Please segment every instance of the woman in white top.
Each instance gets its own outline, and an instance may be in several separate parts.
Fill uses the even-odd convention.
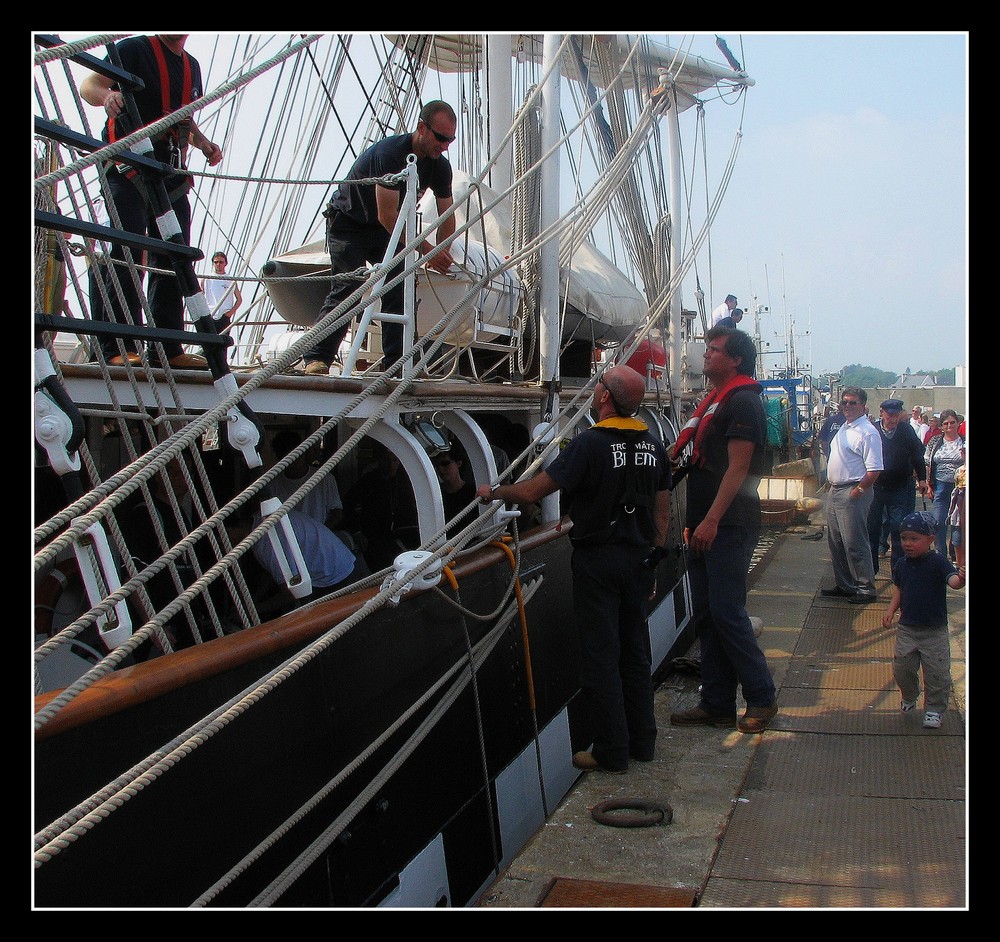
[[[940,413],[941,434],[935,435],[928,444],[925,457],[927,469],[927,483],[933,494],[932,508],[938,527],[936,541],[937,551],[948,556],[948,513],[955,482],[956,473],[965,463],[965,442],[958,433],[958,418],[954,410],[946,409]]]
[[[219,333],[230,325],[233,315],[242,303],[242,295],[235,281],[222,280],[218,277],[202,279],[202,287],[212,316],[216,323]],[[225,276],[228,263],[227,256],[222,251],[217,251],[212,258],[215,276]]]

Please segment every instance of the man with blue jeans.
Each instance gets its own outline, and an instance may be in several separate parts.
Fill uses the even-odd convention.
[[[693,612],[701,641],[701,700],[697,707],[670,715],[672,726],[737,727],[744,733],[763,733],[777,712],[775,685],[764,655],[758,645],[746,608],[746,578],[761,528],[760,504],[757,489],[763,469],[766,422],[759,384],[752,379],[757,352],[752,337],[737,329],[714,327],[707,333],[703,372],[713,387],[679,435],[672,457],[677,461],[689,446],[686,534]],[[736,702],[738,685],[742,687],[747,709],[737,725]]]
[[[868,517],[868,531],[875,573],[879,568],[879,553],[883,524],[887,518],[891,553],[890,571],[903,556],[900,539],[900,525],[904,517],[915,511],[914,474],[917,482],[923,482],[926,476],[923,446],[909,422],[901,421],[904,404],[902,400],[893,398],[882,402],[880,408],[880,420],[874,425],[882,440],[883,470],[872,487],[873,498]]]

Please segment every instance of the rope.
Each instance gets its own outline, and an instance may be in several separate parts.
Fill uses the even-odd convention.
[[[530,314],[525,319],[516,355],[518,368],[524,373],[533,353],[536,331],[534,297],[537,290],[537,251],[550,238],[563,239],[560,261],[567,264],[600,217],[609,213],[613,205],[637,225],[641,222],[628,198],[622,206],[621,187],[629,186],[634,198],[637,192],[631,175],[643,147],[650,146],[656,119],[650,106],[645,106],[630,134],[624,134],[626,108],[620,68],[612,63],[602,63],[602,69],[615,75],[602,96],[598,97],[575,127],[564,131],[558,144],[546,155],[538,153],[537,103],[544,87],[544,78],[529,91],[514,126],[494,152],[500,154],[508,142],[516,138],[517,172],[510,188],[487,206],[475,184],[469,192],[477,191],[478,222],[472,218],[441,245],[446,246],[473,230],[487,211],[516,194],[517,219],[515,223],[516,245],[500,270],[513,267],[520,274]],[[442,345],[461,307],[476,295],[494,272],[472,284],[465,299],[439,321],[392,370],[380,377],[327,421],[292,453],[269,470],[221,509],[209,498],[209,507],[198,509],[203,521],[157,560],[138,572],[129,559],[129,579],[123,586],[61,632],[35,654],[38,661],[54,648],[94,623],[100,615],[110,613],[117,602],[134,596],[144,604],[146,612],[152,612],[145,586],[151,578],[168,566],[179,590],[175,562],[182,557],[195,557],[194,546],[200,538],[219,541],[212,549],[218,561],[204,572],[168,606],[153,615],[126,643],[102,659],[36,716],[36,727],[42,726],[63,707],[98,679],[113,671],[148,638],[169,650],[163,626],[200,595],[208,600],[207,588],[219,578],[243,580],[236,563],[270,530],[284,513],[298,505],[323,476],[331,472],[379,420],[406,395],[412,395],[413,379],[403,378],[386,397],[383,404],[281,507],[243,540],[232,547],[225,532],[225,522],[251,500],[257,499],[274,478],[308,448],[336,427],[371,396],[385,394],[389,384],[407,366],[426,368]],[[334,311],[330,312],[239,389],[205,413],[188,421],[170,414],[170,402],[181,403],[181,391],[167,370],[168,401],[151,375],[140,380],[131,369],[126,376],[136,402],[145,401],[146,389],[151,389],[158,417],[151,421],[165,423],[166,440],[159,442],[151,435],[151,448],[141,455],[126,435],[129,465],[103,483],[99,481],[89,451],[82,449],[91,481],[97,482],[92,491],[34,530],[36,542],[49,541],[36,553],[36,570],[52,565],[59,553],[66,550],[93,521],[102,521],[109,527],[113,541],[120,547],[124,545],[112,512],[137,489],[148,499],[149,479],[182,454],[214,425],[225,420],[227,413],[279,373],[284,371],[321,337],[350,321],[367,288],[378,276],[377,271]],[[36,837],[36,866],[40,866],[68,847],[213,736],[295,674],[302,667],[380,606],[399,588],[394,581],[379,592],[361,611],[333,628],[317,642],[224,704],[42,831]],[[580,194],[568,213],[545,233],[537,231],[537,175],[543,159],[556,159],[573,132],[601,105],[610,110],[616,139],[622,142],[590,191]],[[36,191],[52,201],[51,188],[63,181],[93,167],[110,158],[128,148],[139,138],[158,132],[211,103],[239,89],[267,70],[314,43],[320,37],[312,36],[295,43],[278,56],[236,80],[220,85],[215,91],[165,119],[110,146],[36,179]],[[481,643],[473,649],[465,617],[483,618],[464,609],[453,571],[446,565],[444,571],[452,586],[455,598],[436,590],[462,613],[462,624],[466,639],[466,659],[453,667],[451,671],[353,764],[339,773],[325,786],[332,791],[449,681],[455,677],[449,700],[438,707],[443,712],[470,682],[474,685],[481,752],[485,750],[474,673],[488,652]],[[660,318],[687,268],[693,263],[698,242],[678,262],[678,269],[666,285],[664,272],[655,265],[660,253],[651,249],[659,244],[664,231],[658,228],[658,237],[650,241],[651,262],[635,261],[643,272],[648,294],[652,296],[649,320],[627,343],[637,344]],[[522,593],[519,575],[519,554],[512,563],[513,576],[495,615],[505,620],[501,630],[499,623],[488,636],[491,646],[496,643],[515,612],[509,596],[514,592],[522,629],[526,672],[535,730],[536,753],[539,745],[525,603],[540,582],[531,582]],[[381,771],[369,794],[368,790],[313,843],[311,858],[302,858],[307,867],[349,823],[378,787],[398,766],[394,764]],[[449,559],[478,540],[480,546],[493,539],[494,533],[485,534],[477,514],[447,546],[435,552],[434,559]],[[554,421],[564,434],[583,416],[592,390],[592,382],[576,393]],[[284,183],[332,185],[330,180],[286,180],[267,174],[240,176],[191,172],[193,176],[265,185]],[[103,36],[36,54],[37,65],[73,55],[76,51],[120,38]],[[373,295],[379,297],[420,266],[421,259],[406,260],[423,236],[419,236],[389,263],[405,260],[404,270]],[[141,418],[120,404],[103,357],[97,359],[123,431],[127,428],[124,415]],[[258,897],[259,905],[268,905],[295,879],[295,872],[289,870]],[[559,435],[533,455],[534,442],[523,451],[521,458],[534,457],[529,470],[537,468],[558,445]],[[415,96],[386,105],[386,113],[404,114],[417,103]],[[322,791],[285,824],[290,828],[322,800]],[[203,905],[222,889],[222,881],[197,900],[195,905]],[[471,513],[476,501],[445,525],[445,530]],[[412,739],[398,757],[399,763],[413,751],[420,740]],[[269,279],[239,278],[241,282],[289,281],[293,279]],[[121,285],[116,272],[113,281],[116,296],[121,297]],[[207,484],[203,465],[196,466],[202,486]],[[97,254],[88,248],[84,251],[90,263],[96,263]],[[630,255],[641,255],[642,246],[629,244]],[[725,180],[727,184],[738,144],[737,139]],[[129,275],[138,283],[138,266],[131,265]],[[710,209],[711,220],[718,211],[718,194]],[[361,584],[377,583],[382,573],[370,577]],[[626,62],[631,62],[639,47],[637,43],[629,53]],[[475,182],[481,181],[490,170],[489,164]],[[172,512],[180,514],[175,499],[171,500]],[[457,209],[457,205],[441,217],[446,220]],[[444,535],[443,530],[430,539],[432,543]],[[345,588],[328,597],[335,597],[351,590]],[[380,126],[383,132],[388,126],[388,116]],[[504,544],[498,544],[511,557],[511,550]],[[112,300],[102,288],[105,304]],[[149,312],[145,297],[142,302],[148,318]],[[65,254],[72,252],[62,239]],[[427,735],[425,726],[415,735]],[[275,832],[273,843],[284,836]],[[251,864],[250,854],[241,863]],[[519,553],[515,526],[515,549]],[[494,839],[494,861],[498,858]],[[483,754],[484,775],[488,776]],[[161,545],[166,541],[161,532]]]
[[[269,906],[285,892],[305,870],[315,862],[423,741],[439,720],[454,704],[469,682],[469,675],[462,671],[465,660],[455,663],[420,700],[360,756],[336,776],[282,825],[199,898],[194,905],[203,906],[237,877],[317,805],[414,715],[454,676],[454,681],[428,716],[393,756],[392,761],[383,768],[335,821],[330,824],[289,867],[252,901],[251,906]],[[477,669],[490,654],[507,628],[501,621],[474,649],[474,664]]]

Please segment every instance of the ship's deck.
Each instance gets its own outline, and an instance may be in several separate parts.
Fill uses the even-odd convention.
[[[666,677],[655,692],[659,734],[654,762],[633,764],[627,775],[586,774],[538,833],[478,901],[482,908],[585,907],[628,908],[967,908],[966,600],[964,591],[948,590],[954,703],[939,730],[922,729],[922,703],[910,714],[899,713],[900,696],[892,678],[893,631],[881,627],[885,605],[856,606],[821,596],[818,589],[834,584],[826,540],[802,540],[818,530],[814,525],[787,530],[753,572],[749,611],[765,620],[759,640],[774,671],[780,711],[768,732],[750,737],[733,730],[670,727],[668,714],[697,704],[698,676],[678,670]],[[605,800],[623,800],[631,810],[608,812],[637,818],[648,805],[672,808],[672,823],[626,828],[596,822],[590,810]],[[885,561],[877,583],[881,600],[888,599],[890,584]]]

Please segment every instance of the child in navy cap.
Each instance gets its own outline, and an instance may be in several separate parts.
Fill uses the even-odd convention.
[[[900,617],[897,629],[893,669],[894,678],[901,692],[901,712],[908,713],[914,709],[920,692],[920,670],[922,666],[924,683],[924,728],[940,729],[951,689],[950,647],[946,601],[947,587],[958,589],[965,587],[965,565],[957,569],[947,557],[933,550],[938,529],[933,514],[919,510],[903,518],[900,529],[903,558],[893,566],[893,590],[888,609],[883,619],[883,627],[890,628],[898,610]]]

